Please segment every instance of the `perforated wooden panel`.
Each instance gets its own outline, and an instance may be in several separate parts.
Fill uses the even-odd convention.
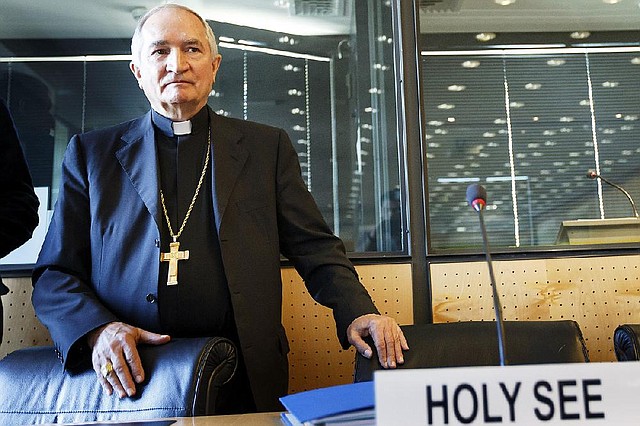
[[[300,277],[293,268],[282,268],[283,286],[283,321],[290,344],[289,362],[290,366],[289,392],[293,393],[316,388],[352,382],[355,352],[353,348],[343,351],[338,341],[334,321],[330,310],[318,304],[310,297]],[[411,266],[404,264],[392,265],[366,265],[357,268],[362,282],[369,292],[380,312],[393,317],[401,324],[413,324],[412,301]]]
[[[505,320],[538,320],[575,319],[581,327],[592,361],[614,361],[612,333],[620,323],[640,323],[640,255],[629,256],[501,261],[494,264]],[[350,382],[352,378],[354,350],[343,351],[338,342],[330,310],[316,304],[307,293],[301,279],[293,268],[283,268],[283,320],[290,342],[290,392],[294,392]],[[434,322],[444,322],[474,320],[494,320],[487,265],[483,262],[462,263],[434,264],[430,265],[430,277],[433,290]],[[0,357],[20,347],[51,344],[47,331],[36,319],[31,304],[31,284],[28,278],[4,279],[12,293],[3,297],[4,309],[4,340],[0,348]],[[366,265],[357,268],[363,282],[381,311],[397,319],[400,324],[413,324],[411,276],[410,264],[388,265]]]
[[[37,319],[34,312],[31,301],[32,286],[31,279],[27,278],[3,278],[3,282],[10,290],[9,294],[2,296],[2,300],[4,313],[3,318],[4,331],[2,344],[0,346],[0,358],[13,351],[25,347],[33,346],[52,345],[51,340],[47,330]]]
[[[506,320],[552,320],[571,319],[577,321],[585,339],[591,361],[614,361],[613,332],[619,324],[640,322],[640,255],[624,256],[503,261],[493,262],[498,290],[503,307],[503,315]],[[445,322],[475,320],[494,320],[494,314],[488,267],[484,261],[463,263],[435,264],[430,265],[430,276],[432,288],[434,322]]]

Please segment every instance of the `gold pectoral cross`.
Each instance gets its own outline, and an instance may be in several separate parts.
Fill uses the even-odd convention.
[[[170,253],[161,253],[160,261],[164,261],[169,262],[169,268],[168,272],[167,285],[178,285],[178,260],[185,260],[189,259],[189,250],[179,251],[180,242],[175,241],[170,243]]]

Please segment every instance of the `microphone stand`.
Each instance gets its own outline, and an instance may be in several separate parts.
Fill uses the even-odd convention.
[[[473,207],[478,213],[483,240],[489,272],[493,297],[493,304],[496,318],[496,322],[500,365],[503,366],[507,365],[505,350],[504,326],[503,319],[502,308],[496,286],[496,282],[493,269],[486,229],[483,216],[482,210],[481,206]]]
[[[625,189],[620,186],[616,184],[611,182],[602,176],[598,174],[594,174],[593,178],[598,178],[600,179],[611,186],[621,191],[628,199],[629,200],[633,210],[634,216],[636,218],[640,218],[635,204],[631,196]]]

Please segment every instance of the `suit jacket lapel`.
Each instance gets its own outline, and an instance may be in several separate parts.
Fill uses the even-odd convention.
[[[159,204],[158,171],[154,131],[151,118],[151,111],[144,116],[133,122],[131,128],[123,134],[122,139],[125,145],[116,152],[116,156],[151,215],[160,229],[161,218]]]
[[[213,205],[217,230],[220,231],[220,226],[234,186],[244,166],[249,154],[241,145],[242,133],[227,124],[225,119],[210,111],[210,115],[212,136],[212,149],[214,173],[212,173]]]

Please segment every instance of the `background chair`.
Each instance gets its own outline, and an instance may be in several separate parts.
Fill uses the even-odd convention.
[[[398,368],[417,368],[499,365],[499,355],[497,341],[496,323],[491,321],[464,322],[410,325],[401,327],[408,341],[410,350],[404,353],[405,363]],[[527,364],[589,362],[588,355],[583,337],[578,325],[575,321],[508,321],[504,322],[505,334],[505,350],[508,365]],[[373,343],[369,338],[369,343],[375,352],[370,360],[356,353],[354,382],[373,380],[373,372],[381,368]]]
[[[4,425],[106,421],[125,421],[168,417],[210,415],[215,414],[222,408],[218,406],[220,393],[224,391],[223,385],[231,380],[237,367],[236,348],[230,340],[220,337],[174,339],[165,345],[155,346],[140,346],[139,351],[148,379],[137,387],[137,395],[132,398],[121,398],[106,395],[96,379],[96,374],[89,366],[80,373],[71,374],[64,371],[53,347],[32,347],[14,351],[0,361],[0,424]]]
[[[618,326],[614,332],[614,349],[616,357],[618,361],[635,361],[640,360],[640,345],[637,337],[640,336],[640,324],[624,324],[619,326]]]

